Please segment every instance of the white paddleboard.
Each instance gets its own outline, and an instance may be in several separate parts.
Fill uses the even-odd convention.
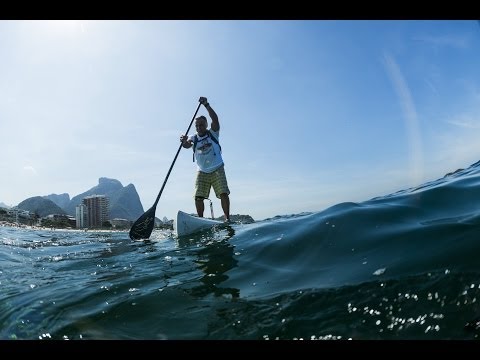
[[[223,224],[222,221],[205,218],[202,218],[188,214],[182,211],[178,211],[177,216],[174,220],[173,228],[177,236],[183,236],[191,234],[211,227],[215,225]]]

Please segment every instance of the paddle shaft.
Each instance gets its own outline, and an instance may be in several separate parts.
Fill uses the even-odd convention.
[[[156,208],[157,205],[163,191],[168,179],[171,172],[182,147],[182,144],[180,144],[173,161],[169,169],[165,179],[158,195],[152,207]],[[200,102],[194,114],[185,134],[185,136],[187,136],[190,129],[201,105],[201,103]]]
[[[158,195],[152,207],[146,211],[143,215],[138,218],[132,226],[130,230],[129,235],[132,240],[144,239],[148,239],[152,232],[154,225],[155,214],[157,205],[165,186],[182,146],[181,143],[172,163]],[[199,103],[194,115],[186,132],[184,136],[188,135],[190,129],[198,111],[200,107],[201,103]]]

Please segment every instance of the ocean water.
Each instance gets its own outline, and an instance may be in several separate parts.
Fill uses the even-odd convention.
[[[62,340],[123,339],[173,339],[177,340],[210,339],[294,340],[461,339],[477,339],[480,332],[480,227],[480,165],[476,163],[466,169],[423,185],[359,203],[341,203],[319,212],[279,216],[249,224],[239,224],[213,229],[185,238],[175,238],[170,231],[154,231],[149,241],[140,242],[130,241],[127,232],[92,232],[34,230],[0,226],[0,339]]]

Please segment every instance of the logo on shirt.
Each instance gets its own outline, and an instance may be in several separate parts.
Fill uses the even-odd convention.
[[[205,141],[204,141],[198,149],[198,153],[204,155],[208,154],[211,151],[212,143]]]

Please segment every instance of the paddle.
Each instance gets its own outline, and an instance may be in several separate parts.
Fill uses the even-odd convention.
[[[180,144],[174,159],[172,163],[158,195],[152,207],[139,217],[132,226],[129,233],[129,237],[133,240],[148,239],[153,231],[156,208],[157,205],[172,169],[182,147],[182,144]],[[190,129],[200,107],[201,103],[199,104],[185,134],[187,136]]]

